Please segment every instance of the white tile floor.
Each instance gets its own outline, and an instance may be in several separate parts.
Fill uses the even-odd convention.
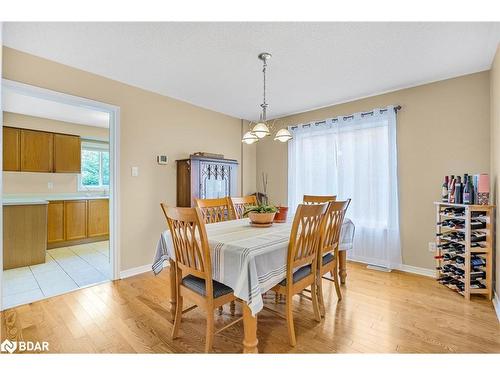
[[[3,283],[2,304],[4,308],[8,308],[32,302],[52,296],[64,293],[86,286],[109,280],[111,275],[111,267],[109,261],[109,241],[103,241],[79,245],[48,250],[46,254],[46,263],[32,266],[3,271]]]

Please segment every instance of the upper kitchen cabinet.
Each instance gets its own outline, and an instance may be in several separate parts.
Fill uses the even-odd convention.
[[[3,171],[20,171],[20,130],[16,128],[7,127],[3,127]]]
[[[8,127],[3,127],[3,171],[10,171],[55,173],[81,173],[81,139],[79,135],[62,134],[33,130]]]
[[[60,134],[54,134],[54,172],[59,173],[81,173],[81,142],[79,136]]]
[[[21,171],[30,172],[53,172],[53,143],[54,137],[52,133],[22,129],[20,130],[21,162]]]

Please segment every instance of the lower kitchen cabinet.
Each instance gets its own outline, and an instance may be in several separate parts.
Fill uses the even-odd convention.
[[[87,200],[76,200],[74,201],[64,201],[64,216],[65,238],[67,241],[83,239],[87,237]]]
[[[47,223],[47,244],[60,242],[65,240],[64,225],[64,201],[50,201],[48,206]]]
[[[47,204],[38,204],[34,205],[29,204],[25,205],[3,205],[3,269],[5,270],[45,263],[45,252],[47,245]]]
[[[88,237],[95,237],[104,236],[109,234],[109,201],[102,199],[98,199],[94,200],[89,200],[87,208],[88,208]]]
[[[83,200],[50,201],[48,206],[47,225],[47,248],[53,248],[97,241],[104,240],[109,237],[109,199],[81,199]]]

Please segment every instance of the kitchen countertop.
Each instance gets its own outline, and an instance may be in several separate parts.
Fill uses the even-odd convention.
[[[2,199],[3,205],[27,205],[46,204],[50,201],[65,200],[84,200],[105,199],[109,199],[109,196],[105,195],[94,195],[88,196],[84,194],[44,194],[22,195],[15,195],[5,194]]]
[[[7,206],[26,205],[46,205],[49,203],[48,201],[43,199],[29,198],[3,198],[2,201],[3,206]]]

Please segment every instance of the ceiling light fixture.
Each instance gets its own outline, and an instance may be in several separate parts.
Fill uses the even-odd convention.
[[[266,101],[266,80],[267,62],[272,56],[270,53],[264,52],[258,55],[258,57],[263,63],[263,101],[261,105],[261,109],[260,119],[251,129],[243,135],[242,142],[248,144],[252,144],[265,137],[270,135],[275,121],[272,124],[267,121],[267,112],[268,104]],[[277,140],[281,142],[286,142],[293,137],[287,128],[282,128],[276,133],[274,140]],[[250,127],[252,126],[253,122],[251,122]]]

